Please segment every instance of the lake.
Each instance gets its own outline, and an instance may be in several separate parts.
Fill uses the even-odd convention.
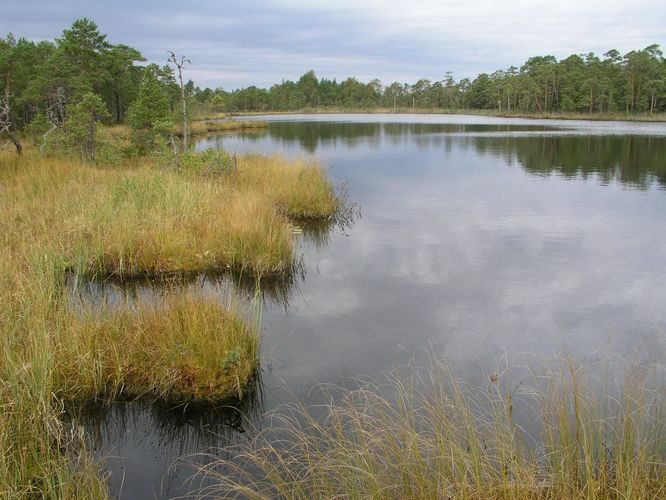
[[[456,115],[279,115],[254,117],[270,121],[268,129],[198,138],[196,149],[221,147],[231,152],[281,153],[288,156],[315,155],[329,170],[336,185],[347,185],[349,201],[359,205],[354,222],[313,237],[301,236],[302,274],[266,292],[263,307],[262,374],[260,385],[241,411],[257,426],[266,425],[261,416],[284,401],[314,398],[310,392],[317,383],[348,384],[352,377],[378,375],[433,352],[448,359],[461,376],[474,382],[521,353],[544,355],[563,352],[584,360],[606,351],[666,359],[666,124],[512,119]],[[85,423],[91,434],[95,454],[105,456],[113,490],[123,498],[172,497],[190,491],[191,467],[173,462],[180,456],[216,449],[223,456],[225,444],[247,438],[249,427],[233,410],[172,410],[139,402],[102,409]],[[200,277],[187,286],[205,287],[210,293],[226,293],[235,286],[232,279]]]

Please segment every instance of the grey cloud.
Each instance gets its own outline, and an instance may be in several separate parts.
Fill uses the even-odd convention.
[[[86,16],[94,20],[113,42],[134,45],[152,62],[164,63],[167,48],[184,53],[194,62],[190,75],[202,86],[233,88],[251,85],[268,86],[285,78],[294,79],[312,67],[319,76],[339,79],[351,75],[366,80],[377,77],[386,83],[395,80],[412,82],[421,77],[438,80],[450,69],[458,78],[521,64],[528,56],[549,53],[561,58],[576,52],[604,52],[612,47],[624,51],[663,41],[664,7],[654,1],[616,2],[611,6],[597,3],[525,1],[500,6],[495,2],[481,0],[473,5],[457,1],[440,2],[425,0],[410,3],[372,0],[365,2],[339,1],[334,5],[295,1],[261,2],[216,2],[211,0],[195,2],[183,9],[181,3],[172,0],[143,2],[117,1],[112,10],[105,2],[55,2],[37,0],[27,3],[4,6],[0,30],[35,39],[53,39],[76,18]]]

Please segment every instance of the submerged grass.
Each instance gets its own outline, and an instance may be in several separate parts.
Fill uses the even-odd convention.
[[[666,493],[666,405],[664,390],[664,368],[657,365],[619,369],[624,378],[614,387],[597,383],[592,366],[578,365],[567,359],[546,362],[535,368],[525,370],[512,386],[504,385],[509,373],[491,375],[486,386],[469,385],[453,374],[444,362],[437,361],[428,369],[395,373],[382,382],[362,383],[357,389],[323,388],[324,405],[313,409],[297,403],[279,409],[270,419],[271,425],[257,434],[248,444],[238,445],[227,461],[211,456],[209,465],[199,471],[209,486],[197,491],[196,495],[251,498],[491,498],[541,499],[578,498],[598,499],[663,498]]]
[[[257,159],[241,158],[237,169],[225,175],[204,175],[159,168],[152,159],[141,159],[111,168],[93,167],[71,159],[42,157],[28,149],[22,157],[0,152],[0,238],[3,250],[0,257],[0,498],[104,498],[108,494],[103,476],[85,451],[80,428],[62,421],[63,402],[148,394],[161,399],[200,401],[242,396],[257,370],[259,341],[256,327],[237,311],[236,303],[221,305],[197,294],[170,295],[161,300],[144,300],[96,310],[73,304],[67,298],[66,273],[99,277],[191,272],[229,268],[256,275],[287,272],[294,263],[294,242],[289,219],[302,213],[283,206],[286,186],[293,186],[295,199],[302,188],[291,164],[282,158]],[[262,179],[253,179],[251,171],[257,176],[272,175],[274,188]],[[319,193],[329,198],[329,191]]]

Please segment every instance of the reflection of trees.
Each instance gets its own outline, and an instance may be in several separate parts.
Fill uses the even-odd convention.
[[[360,144],[367,145],[379,145],[381,129],[376,123],[315,122],[314,122],[275,122],[270,124],[270,132],[272,137],[280,140],[284,143],[298,142],[307,153],[314,153],[321,146],[335,147],[339,144],[353,147]]]
[[[604,184],[615,181],[628,185],[644,189],[656,180],[662,186],[666,186],[666,138],[643,136],[573,136],[509,137],[474,137],[474,146],[478,152],[498,155],[510,161],[516,159],[528,173],[543,176],[557,174],[567,178],[597,176]]]
[[[298,143],[307,153],[315,153],[318,147],[334,147],[340,144],[352,148],[359,146],[380,147],[382,136],[395,145],[410,136],[421,137],[434,134],[449,134],[503,132],[514,131],[518,129],[522,131],[543,131],[551,128],[539,125],[526,125],[522,126],[508,125],[454,124],[442,124],[376,123],[329,122],[274,122],[270,123],[270,131],[271,137],[278,139],[287,144],[292,143]]]
[[[448,151],[454,146],[472,149],[481,154],[491,154],[502,158],[509,162],[517,162],[529,173],[543,176],[555,174],[568,178],[594,176],[604,183],[616,181],[626,185],[646,189],[654,180],[666,187],[666,138],[643,135],[559,135],[551,134],[555,129],[546,125],[458,124],[357,123],[339,122],[272,122],[270,126],[270,136],[286,143],[299,143],[307,152],[314,153],[318,147],[342,144],[347,148],[362,147],[380,148],[382,143],[397,147],[444,148]]]

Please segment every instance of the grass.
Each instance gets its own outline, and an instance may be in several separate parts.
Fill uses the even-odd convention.
[[[625,376],[616,384],[601,385],[595,374],[596,368],[566,359],[545,361],[541,366],[523,368],[518,378],[507,372],[491,375],[486,384],[470,385],[454,375],[443,361],[435,361],[429,369],[408,368],[379,382],[361,383],[356,389],[322,388],[325,404],[314,409],[298,403],[280,408],[269,420],[270,424],[248,443],[238,445],[224,461],[213,455],[199,474],[210,485],[194,493],[200,495],[251,498],[501,498],[531,499],[568,498],[606,499],[627,498],[663,498],[666,492],[666,413],[663,366],[623,367],[617,370]]]
[[[214,119],[209,120],[200,120],[192,121],[189,125],[191,135],[199,135],[218,132],[258,129],[264,129],[268,127],[268,122],[261,120],[248,120]],[[182,136],[182,126],[177,124],[174,128],[174,133],[178,136]]]
[[[156,168],[148,162],[127,169],[92,169],[82,164],[58,159],[42,159],[26,154],[25,158],[4,166],[2,209],[6,217],[0,228],[7,232],[9,245],[37,235],[76,272],[93,276],[115,275],[127,278],[158,274],[212,270],[240,270],[252,275],[267,275],[288,272],[294,261],[294,243],[289,221],[293,219],[334,217],[339,207],[332,185],[319,165],[305,160],[290,162],[279,156],[266,157],[254,156],[241,157],[234,172],[226,176],[206,176]]]
[[[58,395],[68,400],[90,401],[98,398],[133,397],[147,395],[167,401],[221,401],[226,399],[241,400],[245,389],[256,374],[259,356],[259,342],[258,325],[251,327],[235,305],[222,306],[215,301],[191,293],[186,295],[173,293],[159,303],[142,302],[98,309],[90,308],[83,312],[70,312],[61,318],[64,324],[59,325],[56,334],[54,355],[60,360],[53,375]]]
[[[97,309],[70,302],[66,282],[68,272],[97,279],[112,276],[129,277],[233,269],[246,276],[289,273],[295,261],[292,221],[306,213],[323,218],[333,217],[338,205],[329,181],[321,178],[315,187],[326,201],[322,205],[302,184],[327,175],[319,165],[304,161],[292,163],[280,157],[240,157],[232,172],[214,175],[203,172],[160,167],[153,159],[141,158],[106,167],[93,167],[68,158],[42,157],[28,147],[22,157],[0,151],[0,240],[4,249],[0,256],[0,489],[1,498],[104,498],[107,493],[104,477],[86,451],[81,429],[62,420],[64,403],[147,395],[164,400],[207,401],[243,397],[257,370],[259,341],[256,327],[234,302],[224,305],[197,294],[168,294],[160,300],[140,298],[136,301]],[[122,129],[105,130],[109,137],[125,135]]]

